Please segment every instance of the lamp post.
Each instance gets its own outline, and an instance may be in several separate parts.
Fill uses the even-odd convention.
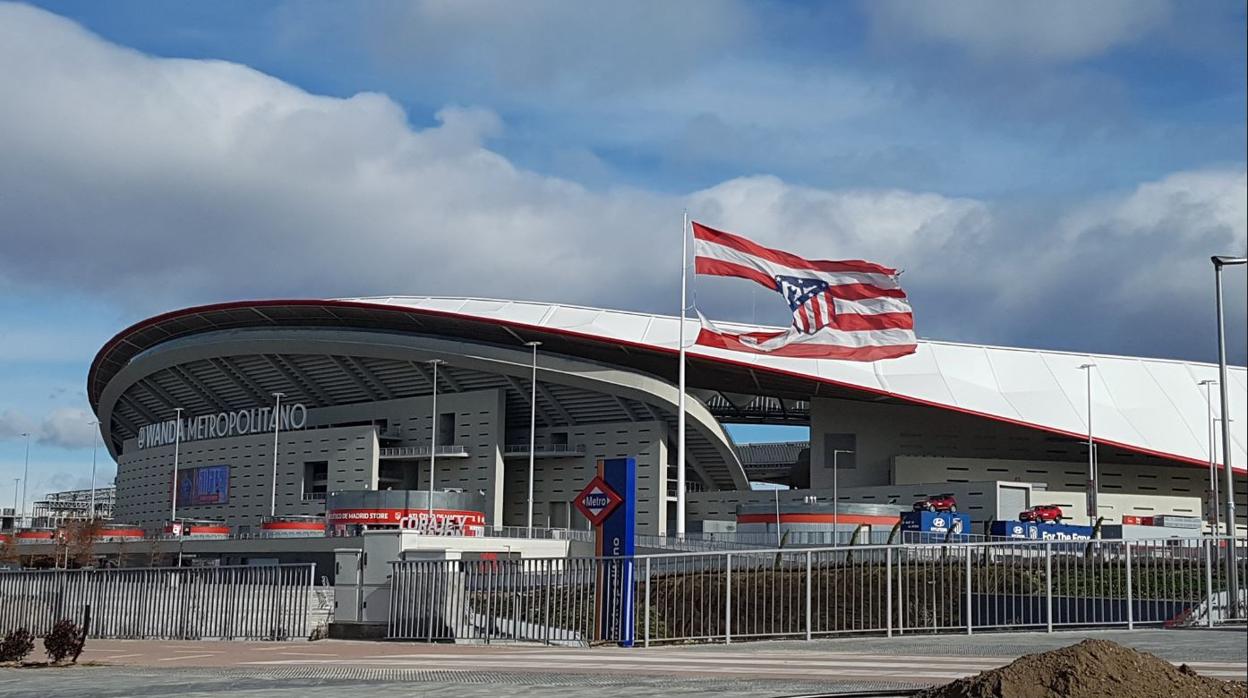
[[[438,366],[446,362],[440,359],[434,359],[427,362],[432,368],[432,393],[431,416],[431,440],[428,497],[428,515],[432,526],[434,508],[433,503],[436,457],[438,424],[437,397],[438,385],[437,380]]]
[[[838,544],[839,508],[838,464],[838,458],[840,453],[855,453],[851,450],[833,449],[833,456],[833,545]]]
[[[96,471],[96,461],[98,446],[98,439],[93,439],[92,462],[90,505],[88,516],[88,520],[95,520]],[[94,427],[98,427],[99,423],[97,419],[88,423]]]
[[[1224,521],[1227,538],[1227,560],[1229,587],[1233,601],[1230,606],[1230,618],[1239,618],[1238,589],[1238,571],[1235,534],[1235,511],[1231,454],[1230,416],[1227,375],[1227,366],[1222,291],[1222,267],[1227,266],[1236,266],[1248,264],[1248,257],[1212,256],[1211,260],[1215,273],[1215,288],[1219,361],[1219,386],[1222,421],[1221,429],[1222,437],[1223,467],[1225,471],[1225,489],[1226,507]]]
[[[21,482],[21,518],[19,521],[24,522],[26,518],[27,496],[27,487],[29,472],[30,433],[26,432],[21,435],[25,438],[25,460],[24,473]]]
[[[177,520],[177,503],[176,501],[178,489],[178,466],[180,443],[180,437],[182,429],[182,423],[181,416],[183,408],[179,407],[175,407],[175,446],[173,462],[173,482],[171,502],[171,524],[175,524]]]
[[[20,478],[14,478],[15,487],[14,492],[14,514],[17,515],[18,505],[19,489],[22,479]],[[20,521],[14,525],[14,530],[21,527]]]
[[[1093,433],[1092,371],[1096,364],[1087,363],[1079,365],[1078,369],[1086,371],[1087,425],[1088,471],[1088,479],[1086,499],[1086,506],[1090,524],[1095,526],[1099,513],[1098,498],[1098,490]]]
[[[273,459],[271,486],[270,511],[269,515],[271,519],[275,516],[276,487],[277,479],[279,447],[280,419],[280,409],[281,399],[286,395],[282,392],[274,392],[270,394],[275,398],[275,405],[273,414],[274,424]]]
[[[1205,388],[1207,408],[1207,420],[1208,426],[1206,432],[1208,447],[1208,460],[1210,483],[1210,499],[1211,503],[1210,528],[1212,534],[1216,535],[1220,526],[1220,515],[1218,510],[1220,501],[1217,477],[1215,452],[1216,448],[1216,420],[1213,413],[1211,396],[1212,392],[1211,385],[1216,385],[1218,381],[1210,379],[1199,381],[1198,385]]]
[[[538,341],[531,341],[524,344],[532,348],[531,374],[530,419],[528,478],[528,497],[527,520],[528,537],[532,539],[533,531],[534,489],[535,465],[535,439],[536,405],[537,361],[537,350],[542,343]]]

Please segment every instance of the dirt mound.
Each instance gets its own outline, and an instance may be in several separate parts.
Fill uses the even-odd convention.
[[[1052,651],[1024,656],[1006,666],[920,692],[918,698],[1248,698],[1248,687],[1242,682],[1229,682],[1200,676],[1185,665],[1177,667],[1153,655],[1141,652],[1105,640],[1084,640],[1078,644]]]

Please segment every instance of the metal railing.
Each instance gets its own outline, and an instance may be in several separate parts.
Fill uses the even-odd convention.
[[[526,527],[521,526],[486,526],[480,527],[481,535],[488,537],[524,538],[535,539],[581,541],[591,542],[595,539],[593,531],[588,530],[534,527],[531,531]]]
[[[622,559],[591,558],[406,561],[393,563],[389,633],[392,639],[534,641],[556,644],[587,644],[618,641],[618,623],[603,631],[595,599],[612,593],[612,580],[633,578],[627,601],[613,607],[634,608],[637,644],[701,641],[722,642],[761,638],[810,638],[837,635],[972,632],[1022,628],[1125,627],[1168,625],[1212,625],[1228,621],[1231,601],[1239,599],[1241,620],[1248,609],[1248,588],[1230,594],[1222,562],[1225,539],[1206,538],[1135,541],[997,541],[938,544],[865,545],[821,548],[666,553]],[[1240,579],[1246,579],[1248,557],[1239,552]]]
[[[138,569],[0,571],[0,634],[24,627],[36,636],[44,635],[58,619],[81,621],[85,607],[91,605],[90,637],[104,638],[153,639],[225,639],[280,640],[308,638],[309,629],[310,594],[314,577],[314,564]]]
[[[429,457],[432,449],[429,445],[417,446],[382,447],[378,449],[378,457],[384,459],[410,458]],[[464,445],[439,445],[433,453],[439,457],[468,457],[469,453]]]
[[[586,452],[585,445],[572,445],[562,444],[548,445],[539,443],[534,446],[533,452],[536,458],[551,457],[574,457],[583,456]],[[504,446],[504,457],[513,457],[528,456],[531,450],[528,443],[522,444],[508,444]]]

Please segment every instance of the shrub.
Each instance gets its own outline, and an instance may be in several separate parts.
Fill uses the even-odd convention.
[[[25,658],[34,648],[34,639],[30,632],[22,627],[7,634],[0,643],[0,662],[18,662]]]
[[[63,619],[55,623],[52,629],[43,641],[49,660],[54,663],[58,663],[70,657],[75,662],[82,649],[85,639],[80,628],[71,621]]]

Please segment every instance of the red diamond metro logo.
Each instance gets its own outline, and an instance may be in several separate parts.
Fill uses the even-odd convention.
[[[624,501],[600,476],[596,476],[577,496],[575,504],[579,511],[589,519],[593,525],[598,526]]]

